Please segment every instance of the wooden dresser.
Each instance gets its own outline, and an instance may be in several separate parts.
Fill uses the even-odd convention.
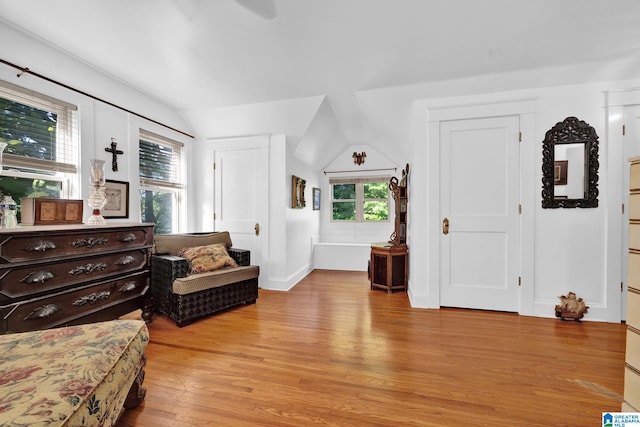
[[[15,229],[0,229],[0,333],[2,334],[114,319],[137,309],[143,309],[143,319],[150,321],[152,314],[150,295],[147,295],[150,273],[150,257],[153,244],[153,224],[134,224],[116,223],[105,225],[26,226]]]
[[[624,401],[621,410],[629,412],[637,412],[640,408],[640,157],[631,158],[629,217],[629,252],[628,275],[627,312],[627,329],[624,386]]]

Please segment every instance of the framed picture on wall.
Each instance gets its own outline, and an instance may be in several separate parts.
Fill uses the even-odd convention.
[[[313,188],[313,210],[320,210],[321,192],[319,188]]]
[[[102,216],[106,218],[129,218],[129,183],[124,181],[106,180],[105,185],[105,194],[107,201],[105,206],[101,211]]]

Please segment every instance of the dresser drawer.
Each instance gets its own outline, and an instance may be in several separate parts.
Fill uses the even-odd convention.
[[[44,329],[64,325],[89,314],[144,294],[148,286],[148,271],[123,277],[115,281],[104,282],[75,289],[67,292],[63,292],[6,306],[0,306],[0,314],[3,321],[1,333],[12,332],[21,332],[39,329]]]
[[[139,227],[137,228],[115,229],[94,229],[59,232],[51,232],[44,234],[15,234],[7,236],[0,244],[0,262],[9,262],[14,263],[40,261],[51,259],[57,259],[74,256],[88,256],[101,253],[144,247],[151,247],[153,243],[153,232],[151,227]]]
[[[632,366],[640,370],[640,331],[636,332],[636,331],[628,328],[626,336],[626,355],[625,360],[627,364]]]
[[[629,253],[628,258],[628,286],[635,289],[640,290],[640,254],[636,253]]]
[[[624,400],[634,407],[640,407],[640,375],[636,371],[632,369],[628,366],[625,367],[624,382]]]
[[[634,291],[630,289],[627,293],[627,317],[626,321],[627,325],[635,328],[640,330],[640,310],[637,308],[640,307],[640,293]]]
[[[632,194],[630,195],[629,204],[629,219],[632,220],[640,220],[640,193],[636,194]]]
[[[12,300],[17,301],[32,298],[45,292],[55,292],[70,287],[93,281],[103,280],[114,275],[130,273],[148,268],[148,248],[117,253],[105,254],[101,256],[94,257],[74,258],[67,261],[25,265],[0,270],[0,305]]]
[[[631,191],[636,190],[640,190],[640,163],[632,163],[630,166],[630,189]]]
[[[630,224],[629,227],[629,249],[635,250],[639,250],[640,252],[640,224]]]

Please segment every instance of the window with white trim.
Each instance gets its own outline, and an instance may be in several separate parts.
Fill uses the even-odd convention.
[[[183,156],[183,143],[141,129],[139,139],[140,210],[142,222],[155,223],[155,232],[159,234],[179,231],[180,218],[182,210],[181,205],[184,195],[184,187],[182,170]]]
[[[0,141],[7,144],[2,154],[2,172],[0,176],[0,190],[3,194],[12,196],[18,204],[23,197],[37,197],[66,198],[78,195],[77,182],[79,155],[79,132],[76,106],[0,80]]]
[[[332,199],[332,221],[363,222],[377,222],[389,220],[389,194],[388,185],[389,179],[381,177],[373,177],[369,178],[335,178],[330,180]]]

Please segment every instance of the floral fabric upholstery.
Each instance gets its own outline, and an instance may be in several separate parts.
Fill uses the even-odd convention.
[[[179,256],[187,259],[189,266],[189,274],[196,274],[214,271],[226,268],[230,268],[237,267],[235,260],[229,256],[226,246],[221,243],[218,243],[209,245],[185,248],[179,252]]]
[[[116,423],[128,392],[141,368],[141,363],[149,338],[145,322],[138,320],[115,320],[105,322],[0,336],[0,426],[110,426]]]

